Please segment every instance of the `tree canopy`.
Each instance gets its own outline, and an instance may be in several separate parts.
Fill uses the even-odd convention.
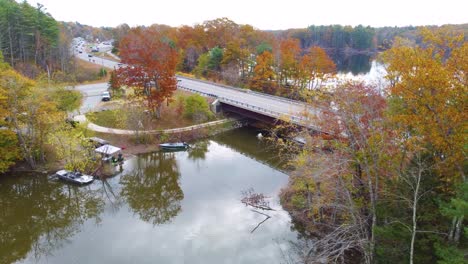
[[[120,83],[136,88],[137,94],[146,98],[147,106],[157,118],[160,116],[160,107],[165,100],[169,100],[176,89],[177,81],[175,75],[178,57],[175,42],[162,33],[157,27],[152,27],[148,28],[134,28],[123,38],[120,44],[120,53],[122,62],[129,66],[119,68],[116,72]]]

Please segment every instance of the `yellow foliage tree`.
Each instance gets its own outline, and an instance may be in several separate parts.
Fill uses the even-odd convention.
[[[275,77],[274,68],[274,61],[272,53],[266,51],[261,54],[257,56],[256,63],[254,70],[254,75],[250,84],[253,89],[273,94],[275,91],[276,84],[274,83]]]
[[[443,28],[433,31],[424,28],[420,31],[424,42],[419,46],[411,46],[405,45],[405,41],[400,39],[396,41],[395,46],[382,55],[383,59],[387,66],[388,78],[391,84],[390,93],[393,109],[391,117],[399,132],[405,139],[408,148],[418,148],[423,147],[433,152],[445,181],[454,183],[461,179],[467,180],[462,166],[466,160],[465,146],[466,142],[467,121],[466,103],[468,99],[468,89],[466,71],[468,67],[468,44],[464,40],[464,35],[453,35],[449,28]]]
[[[57,105],[49,95],[50,90],[38,88],[35,82],[21,75],[9,67],[3,65],[0,70],[0,110],[0,115],[8,118],[7,126],[10,131],[14,131],[17,135],[19,146],[21,150],[21,155],[31,168],[36,168],[38,161],[45,161],[45,150],[46,136],[60,120],[64,120],[64,113],[57,109]]]

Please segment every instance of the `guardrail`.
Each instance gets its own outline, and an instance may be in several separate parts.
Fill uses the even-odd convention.
[[[204,96],[218,98],[218,96],[214,94],[208,93],[206,93],[193,89],[181,86],[182,85],[178,85],[177,88],[188,91],[194,93],[196,93],[200,94]]]
[[[220,102],[228,103],[247,110],[251,110],[251,111],[264,114],[271,117],[277,118],[286,117],[290,118],[293,122],[298,124],[302,124],[301,121],[305,121],[305,118],[292,115],[292,114],[283,113],[271,110],[261,107],[238,101],[223,97],[217,97]]]
[[[250,90],[247,90],[240,88],[226,85],[198,79],[193,78],[184,76],[176,75],[178,79],[179,78],[186,79],[194,81],[200,82],[211,85],[225,88],[238,91],[240,92],[252,94],[260,96],[274,99],[278,101],[281,101],[290,103],[303,106],[304,105],[306,105],[302,102],[298,101],[287,98],[271,95],[254,91]]]
[[[220,102],[229,104],[241,108],[248,110],[266,115],[278,119],[282,117],[285,117],[290,119],[292,123],[299,125],[308,127],[318,131],[320,131],[316,126],[310,125],[304,125],[310,121],[306,117],[297,116],[287,113],[282,113],[261,107],[242,102],[224,97],[221,97],[214,94],[202,92],[197,90],[185,87],[178,85],[178,88],[191,92],[200,94],[204,96],[212,97],[217,98]]]

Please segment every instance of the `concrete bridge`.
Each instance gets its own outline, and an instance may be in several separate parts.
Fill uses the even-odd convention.
[[[309,128],[317,131],[321,130],[305,118],[305,112],[313,116],[318,114],[319,111],[301,102],[288,99],[282,97],[274,96],[234,87],[217,84],[210,82],[178,76],[178,88],[184,90],[216,98],[219,102],[232,108],[237,108],[241,110],[245,113],[249,112],[254,113],[275,119],[283,119],[295,124]]]

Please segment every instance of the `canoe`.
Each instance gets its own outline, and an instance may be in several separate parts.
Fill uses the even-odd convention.
[[[85,175],[79,172],[76,172],[64,170],[61,170],[56,172],[57,177],[62,180],[81,185],[90,183],[94,181],[94,177],[89,175]]]
[[[159,147],[164,150],[184,150],[188,148],[190,146],[187,143],[183,142],[177,142],[173,143],[165,143],[159,144]]]

